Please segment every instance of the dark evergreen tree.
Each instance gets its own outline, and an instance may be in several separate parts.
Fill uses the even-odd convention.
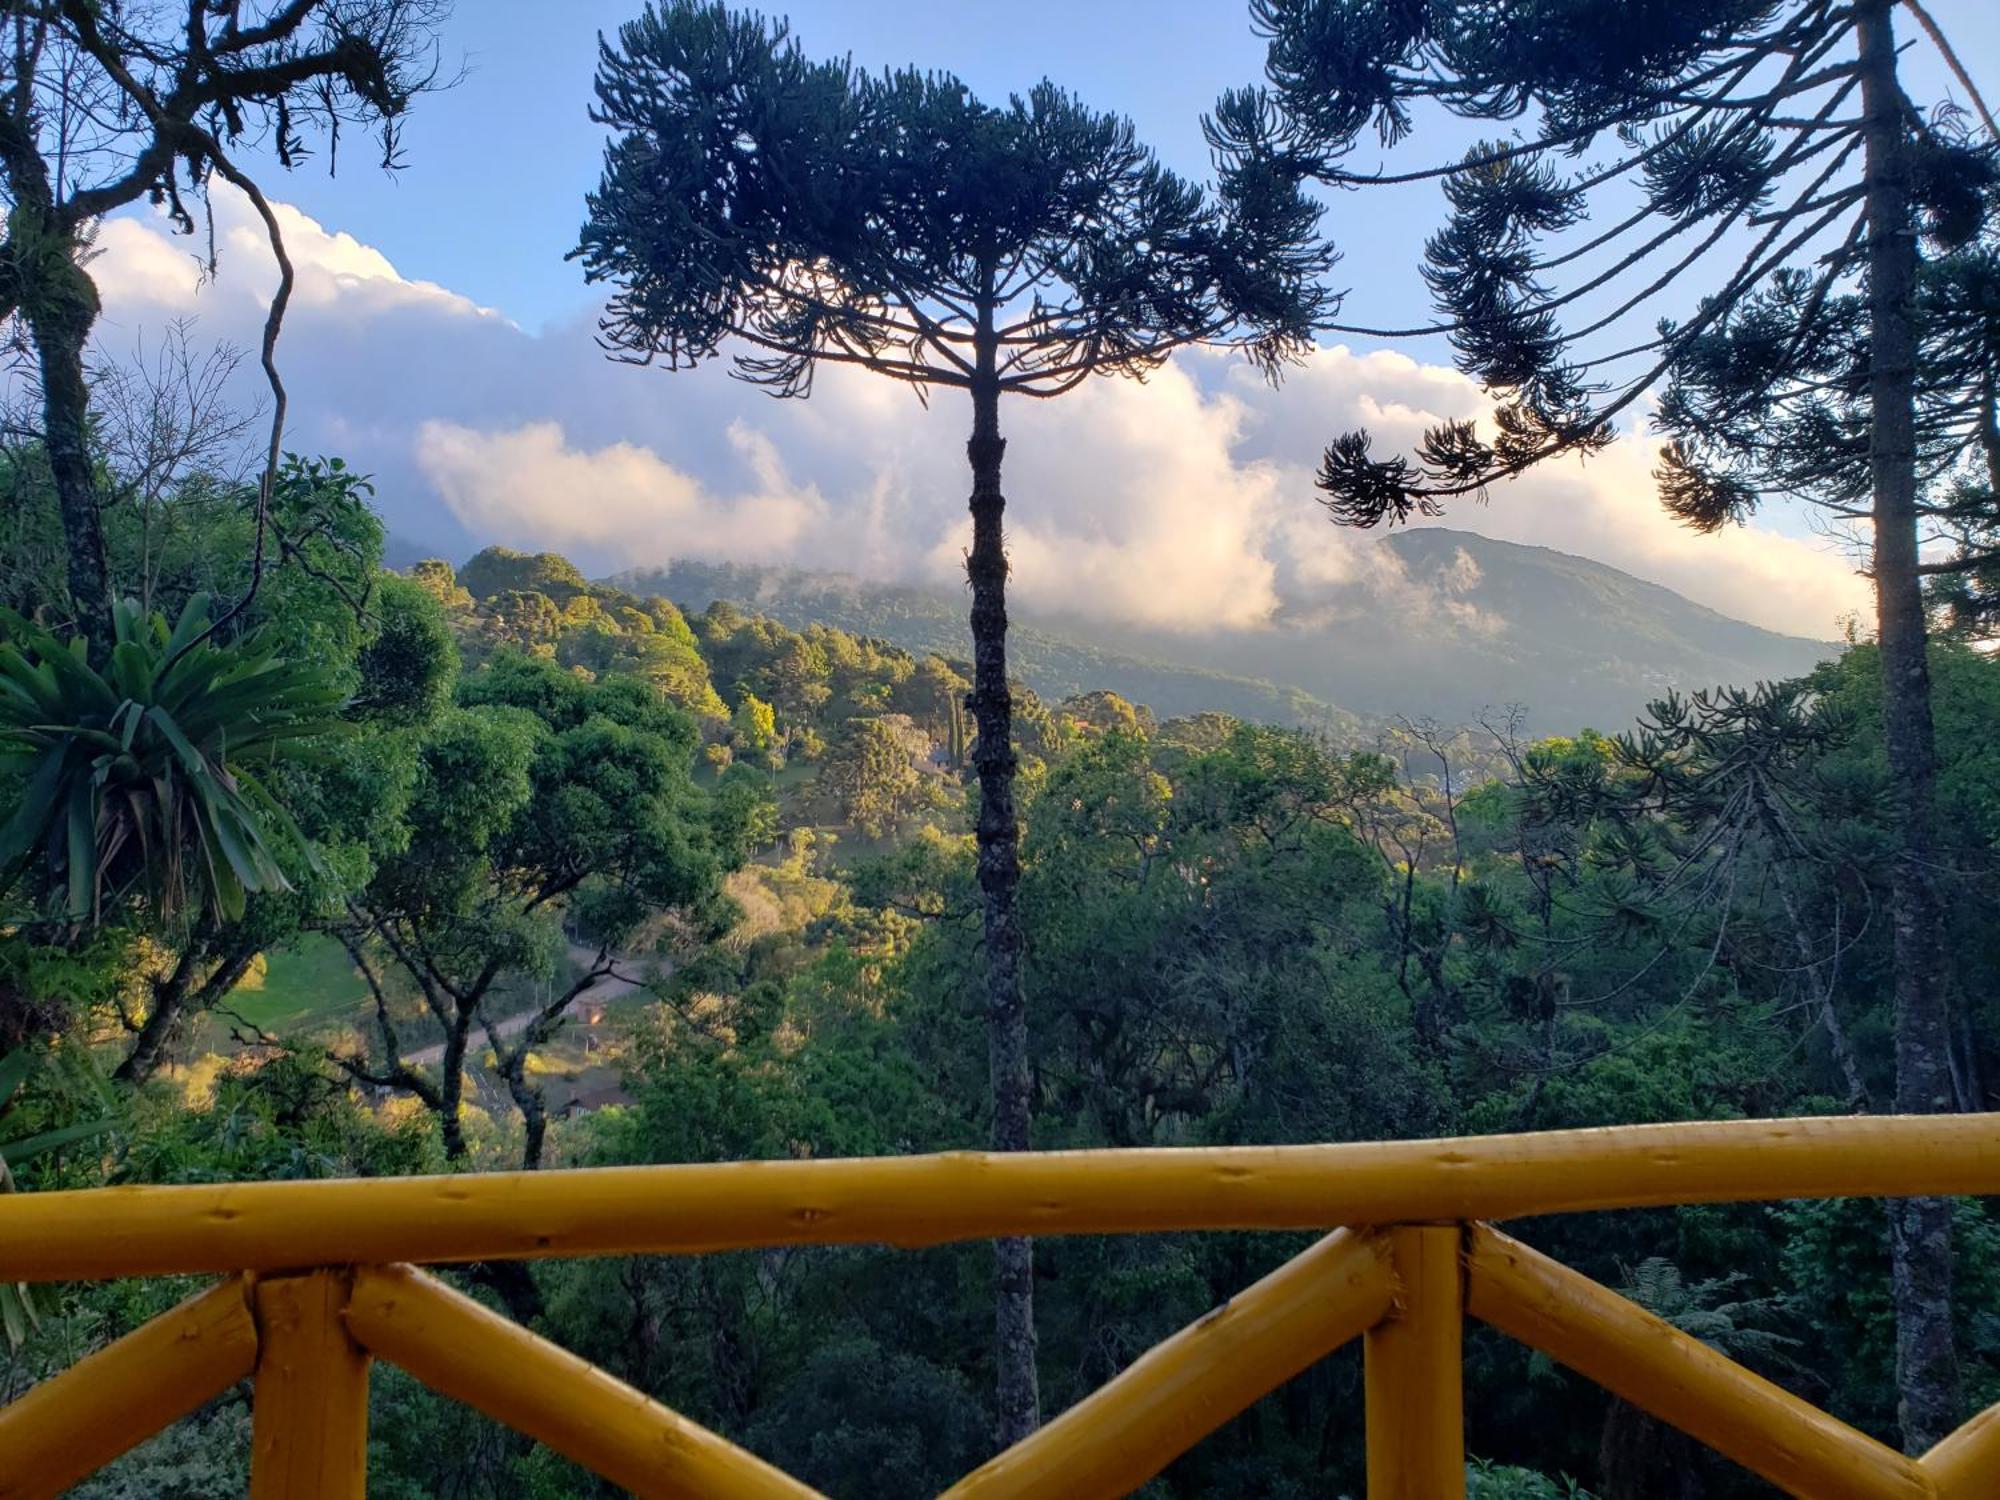
[[[1028,1147],[1030,1077],[1023,995],[1013,717],[1007,671],[1000,398],[1060,396],[1095,374],[1141,375],[1187,344],[1238,343],[1269,373],[1302,348],[1331,305],[1319,284],[1331,257],[1314,242],[1318,213],[1271,142],[1274,116],[1252,109],[1232,113],[1212,130],[1219,180],[1213,196],[1162,168],[1123,119],[1093,112],[1049,82],[1000,106],[983,103],[952,76],[908,70],[865,76],[846,61],[810,62],[784,26],[691,0],[652,5],[602,48],[594,117],[615,132],[576,252],[592,281],[616,287],[601,333],[619,357],[685,369],[736,340],[735,373],[782,396],[806,396],[822,363],[856,366],[915,386],[961,390],[971,397],[973,712],[981,803],[977,832],[984,915],[995,1147]],[[1009,1442],[1037,1422],[1030,1249],[1022,1240],[998,1247],[999,1429]]]
[[[271,472],[275,472],[284,397],[271,356],[291,279],[276,218],[235,154],[266,146],[288,167],[305,158],[315,136],[336,142],[342,125],[378,128],[385,164],[397,158],[397,124],[414,96],[432,84],[435,29],[448,9],[447,0],[184,0],[162,5],[105,4],[97,0],[17,0],[6,7],[7,37],[0,45],[0,162],[10,212],[0,262],[0,315],[19,316],[35,348],[45,423],[44,439],[68,548],[69,605],[108,649],[111,596],[90,432],[83,354],[101,306],[85,264],[93,225],[106,214],[144,199],[164,205],[178,230],[193,235],[211,183],[218,176],[248,195],[267,231],[282,274],[264,339],[263,361],[275,398]]]
[[[1893,889],[1900,1111],[1951,1107],[1939,900],[1933,886],[1936,777],[1919,550],[1926,442],[1920,362],[1922,242],[1946,252],[1978,231],[1994,163],[1946,117],[1920,114],[1901,83],[1889,0],[1512,0],[1471,6],[1436,0],[1252,0],[1257,23],[1269,38],[1268,74],[1290,125],[1287,148],[1333,186],[1439,180],[1451,212],[1426,245],[1424,273],[1440,315],[1425,328],[1347,330],[1377,336],[1444,335],[1463,369],[1499,398],[1491,437],[1469,420],[1439,424],[1412,455],[1375,456],[1364,431],[1340,436],[1326,451],[1319,482],[1337,520],[1363,526],[1430,513],[1555,455],[1601,450],[1619,416],[1667,379],[1698,387],[1718,339],[1756,329],[1755,366],[1730,382],[1720,413],[1669,403],[1666,425],[1699,440],[1705,424],[1764,418],[1775,403],[1833,385],[1841,475],[1871,528],[1889,752],[1900,799]],[[1959,1411],[1959,1383],[1950,1325],[1950,1219],[1944,1203],[1915,1201],[1894,1214],[1904,1438],[1918,1449],[1949,1430]],[[1678,513],[1708,525],[1742,509],[1759,489],[1789,487],[1759,452],[1743,468],[1708,469],[1700,441],[1668,451],[1662,497]],[[1354,158],[1364,131],[1392,146],[1416,128],[1418,109],[1441,109],[1466,119],[1527,122],[1446,164],[1386,175]],[[1259,113],[1259,95],[1226,97],[1223,115]]]
[[[1587,826],[1594,831],[1587,862],[1596,867],[1600,888],[1581,905],[1600,922],[1604,942],[1635,940],[1648,955],[1692,943],[1695,928],[1713,926],[1710,953],[1756,964],[1797,983],[1802,1010],[1823,1035],[1845,1105],[1858,1111],[1872,1104],[1864,1070],[1836,1001],[1836,981],[1844,951],[1867,924],[1869,860],[1880,788],[1829,767],[1829,753],[1854,731],[1849,718],[1815,695],[1809,680],[1673,694],[1651,705],[1635,730],[1604,742],[1586,771],[1571,757],[1527,756],[1517,772],[1527,819],[1546,827]]]
[[[1920,512],[1932,529],[1933,549],[1917,569],[1925,578],[1934,631],[1972,642],[1989,643],[2000,630],[2000,229],[1990,218],[1979,241],[1921,267],[1920,303],[1925,325],[1919,367],[1926,401],[1918,410],[1940,413],[1946,437],[1926,457]]]

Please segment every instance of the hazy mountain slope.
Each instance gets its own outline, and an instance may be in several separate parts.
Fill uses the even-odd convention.
[[[1179,632],[1044,615],[1020,617],[1009,641],[1021,676],[1046,697],[1106,687],[1149,705],[1165,717],[1209,708],[1274,722],[1325,721],[1337,704],[1339,721],[1401,713],[1467,721],[1484,707],[1519,702],[1540,730],[1621,726],[1668,687],[1691,688],[1799,675],[1837,648],[1747,625],[1608,566],[1545,548],[1522,546],[1440,527],[1385,535],[1379,567],[1365,583],[1287,599],[1267,629]],[[798,627],[815,620],[918,650],[967,658],[966,600],[957,595],[799,571],[684,562],[619,576],[621,587],[663,594],[694,610],[725,598]]]
[[[681,561],[666,569],[632,569],[607,581],[636,594],[659,594],[696,613],[715,600],[727,600],[796,629],[818,622],[859,635],[876,637],[911,651],[969,662],[971,650],[965,600],[939,592],[865,582],[847,575]],[[1260,722],[1312,724],[1351,733],[1359,727],[1355,716],[1299,690],[1244,673],[1233,673],[1106,649],[1090,642],[1084,631],[1052,631],[1017,622],[1008,639],[1015,673],[1044,698],[1054,700],[1095,689],[1108,689],[1150,707],[1163,718],[1213,710]]]
[[[1489,705],[1519,702],[1542,730],[1621,726],[1668,688],[1687,689],[1799,675],[1838,649],[1829,644],[1778,634],[1722,615],[1668,589],[1588,559],[1442,528],[1390,532],[1378,542],[1386,557],[1369,586],[1287,600],[1273,625],[1265,631],[1216,633],[1189,639],[1179,658],[1228,672],[1254,660],[1260,673],[1364,713],[1421,713],[1462,721]],[[1123,632],[1098,632],[1099,640],[1130,650]]]

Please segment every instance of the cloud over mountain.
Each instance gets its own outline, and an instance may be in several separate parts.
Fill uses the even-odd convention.
[[[393,530],[455,556],[487,541],[570,551],[585,567],[607,570],[679,557],[795,564],[935,585],[955,582],[966,540],[963,402],[940,390],[927,410],[906,388],[847,370],[827,370],[809,401],[780,402],[729,378],[724,364],[671,376],[605,360],[584,318],[533,333],[439,285],[404,278],[380,252],[282,205],[279,213],[300,280],[279,354],[294,401],[289,447],[337,452],[375,476]],[[1311,469],[1331,433],[1365,425],[1383,446],[1406,444],[1439,415],[1479,415],[1483,398],[1460,374],[1395,353],[1323,349],[1274,389],[1221,353],[1183,356],[1144,383],[1101,379],[1054,403],[1014,402],[1006,413],[1013,586],[1024,605],[1153,626],[1255,628],[1283,607],[1451,609],[1449,593],[1430,580],[1416,598],[1392,551],[1332,526],[1312,500]],[[1452,525],[1591,556],[1762,626],[1825,638],[1866,596],[1848,561],[1815,540],[1754,526],[1699,538],[1668,520],[1653,498],[1652,443],[1628,437],[1588,464],[1555,464],[1454,513]],[[111,358],[172,317],[197,317],[197,337],[254,346],[275,272],[261,229],[240,199],[217,190],[219,274],[203,276],[194,242],[172,236],[163,220],[120,218],[105,225],[92,268],[107,302],[99,341]]]

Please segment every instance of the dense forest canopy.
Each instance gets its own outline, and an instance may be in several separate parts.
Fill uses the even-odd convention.
[[[300,832],[284,891],[252,893],[240,917],[195,911],[163,927],[137,898],[81,941],[57,922],[8,947],[9,1018],[47,1061],[6,1117],[10,1138],[111,1113],[110,1134],[18,1166],[23,1186],[513,1165],[867,1153],[975,1145],[983,1136],[980,1020],[962,1002],[980,963],[966,781],[965,665],[817,626],[799,632],[722,602],[695,614],[586,579],[560,557],[488,552],[375,577],[364,501],[351,497],[349,573],[273,575],[288,640],[319,640],[353,707],[334,756],[278,766]],[[1870,646],[1791,684],[1666,702],[1627,734],[1525,740],[1505,717],[1464,730],[1419,721],[1346,741],[1212,714],[1166,720],[1108,691],[1044,705],[1020,688],[1038,1145],[1330,1140],[1877,1107],[1893,1090],[1881,980],[1885,780]],[[969,1251],[793,1253],[773,1285],[753,1257],[574,1265],[487,1279],[487,1292],[588,1356],[834,1491],[872,1476],[898,1494],[923,1494],[982,1456],[987,1322],[980,1260]],[[1895,1393],[1880,1214],[1853,1204],[1647,1212],[1544,1225],[1535,1239],[1848,1417],[1893,1437]],[[1053,1400],[1067,1402],[1285,1252],[1250,1238],[1048,1243],[1041,1320]],[[2000,681],[1982,650],[1935,646],[1964,1015],[1956,1064],[1969,1108],[1989,1105],[1996,1066],[1985,883],[2000,818],[1991,735]],[[1476,1344],[1468,1407],[1489,1494],[1540,1493],[1520,1464],[1618,1495],[1619,1452],[1673,1440],[1568,1378],[1530,1375],[1525,1353]],[[1338,1360],[1242,1419],[1171,1472],[1176,1493],[1356,1481],[1358,1370]],[[594,1493],[579,1474],[390,1376],[381,1382],[375,1434],[410,1492]],[[134,1455],[102,1483],[197,1495],[241,1472],[241,1425],[226,1408]],[[62,1361],[74,1338],[164,1304],[79,1288],[43,1305],[11,1358],[16,1384]],[[2000,1397],[2000,1354],[1976,1335],[2000,1234],[1973,1203],[1958,1209],[1975,1400]],[[839,1442],[799,1443],[828,1402],[843,1407]],[[1726,1466],[1687,1451],[1706,1493],[1733,1494]],[[148,1080],[108,1096],[92,1071]],[[371,601],[359,621],[334,585]],[[168,506],[213,503],[204,485]]]
[[[559,553],[494,547],[391,569],[367,453],[263,456],[264,426],[215,397],[233,360],[181,329],[168,373],[93,368],[84,422],[62,404],[0,427],[0,1191],[896,1154],[986,1147],[1008,1108],[1035,1149],[1368,1141],[1643,1122],[1893,1111],[1907,1103],[1909,793],[1894,735],[1910,696],[1883,641],[1860,630],[1765,681],[1690,684],[1626,721],[1559,726],[1506,702],[1466,722],[1371,712],[1223,677],[1238,713],[1154,700],[1087,674],[1131,659],[1071,649],[1058,693],[1008,675],[994,632],[891,627],[899,595],[815,613],[810,589],[767,608],[726,569],[592,577]],[[792,391],[819,357],[900,358],[876,317],[927,317],[992,246],[961,252],[907,170],[913,117],[985,170],[1062,146],[1105,168],[1140,230],[1026,235],[1069,300],[1013,306],[1017,380],[1142,371],[1178,344],[1239,337],[1274,358],[1329,316],[1331,253],[1299,199],[1380,115],[1395,146],[1427,66],[1468,66],[1488,114],[1541,88],[1602,125],[1637,90],[1682,88],[1681,63],[1612,81],[1507,77],[1535,60],[1450,7],[1260,2],[1284,104],[1236,95],[1213,126],[1225,177],[1213,201],[1155,167],[1122,125],[1054,92],[986,107],[949,79],[806,62],[781,27],[674,0],[607,48],[601,108],[624,111],[588,242],[607,268],[630,230],[651,259],[617,315],[669,362],[713,352],[731,325],[798,350],[749,355],[751,372]],[[1301,1248],[1302,1236],[1214,1233],[901,1250],[874,1246],[483,1264],[445,1272],[463,1290],[828,1494],[932,1495],[1020,1427],[1024,1354],[1045,1411],[1064,1409]],[[2000,1107],[2000,663],[1993,648],[1991,419],[1989,154],[1952,130],[1961,234],[1927,241],[1915,331],[1933,538],[1917,640],[1934,743],[1923,879],[1936,906],[1940,1108]],[[1892,1447],[1918,1446],[1900,1246],[1878,1201],[1661,1208],[1530,1221],[1520,1237]],[[137,174],[165,196],[196,190],[259,125],[282,147],[340,119],[388,132],[425,86],[436,7],[300,0],[263,36],[241,5],[201,6],[169,37],[115,6],[16,7],[71,65],[141,54],[154,106],[118,118],[192,147]],[[1870,494],[1866,300],[1796,307],[1784,282],[1727,310],[1677,368],[1668,404],[1709,484]],[[1516,1344],[1475,1329],[1466,1341],[1467,1491],[1481,1500],[1751,1498],[1771,1491],[1644,1413]],[[1362,1493],[1363,1368],[1354,1350],[1317,1364],[1177,1460],[1144,1494],[1290,1496]],[[371,1492],[387,1496],[593,1498],[610,1486],[384,1365],[370,1387]],[[167,1279],[0,1288],[0,1405],[187,1295]],[[1928,1288],[1952,1334],[1953,1421],[2000,1402],[2000,1219],[1969,1198],[1936,1203],[1950,1277]],[[250,1406],[239,1388],[133,1450],[73,1494],[187,1500],[243,1491]],[[771,241],[850,257],[818,280],[733,243],[726,288],[678,241],[700,202],[648,220],[648,173],[719,171]],[[1017,950],[1019,1096],[993,1087],[994,774],[1005,769]],[[1814,363],[1765,440],[1720,420],[1772,330],[1814,325]],[[700,162],[653,161],[645,142],[715,83],[812,172],[801,188],[716,117]],[[937,273],[896,291],[838,211],[865,187]],[[1680,51],[1766,45],[1771,16],[1818,24],[1824,5],[1714,5]],[[812,148],[828,118],[881,145],[883,182],[845,182]],[[1680,190],[1710,204],[1722,165],[1689,145]],[[53,195],[35,211],[75,238],[95,198]],[[1562,402],[1532,412],[1539,440],[1579,436]],[[689,286],[711,298],[708,319],[643,334],[642,318],[689,317]],[[78,237],[42,289],[89,283]],[[976,482],[998,545],[997,450]],[[1453,234],[1494,231],[1467,187]],[[1291,248],[1233,281],[1263,233]],[[76,373],[52,333],[35,379]],[[0,132],[35,110],[19,75]],[[1031,1338],[994,1325],[1011,1289]],[[1334,490],[1367,478],[1351,446]],[[803,301],[757,302],[760,275]]]

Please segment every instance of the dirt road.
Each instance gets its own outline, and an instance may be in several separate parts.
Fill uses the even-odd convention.
[[[604,975],[578,994],[571,1002],[572,1009],[587,1000],[606,1001],[628,994],[641,987],[637,982],[620,976]],[[517,1035],[527,1028],[539,1011],[539,1006],[531,1006],[497,1022],[492,1030],[503,1040]],[[444,1048],[441,1042],[406,1053],[403,1060],[406,1065],[417,1067],[436,1066],[442,1062]],[[597,955],[594,949],[572,946],[569,951],[570,959],[586,972],[594,964]],[[479,1027],[468,1040],[468,1051],[475,1055],[487,1043],[485,1028]]]

